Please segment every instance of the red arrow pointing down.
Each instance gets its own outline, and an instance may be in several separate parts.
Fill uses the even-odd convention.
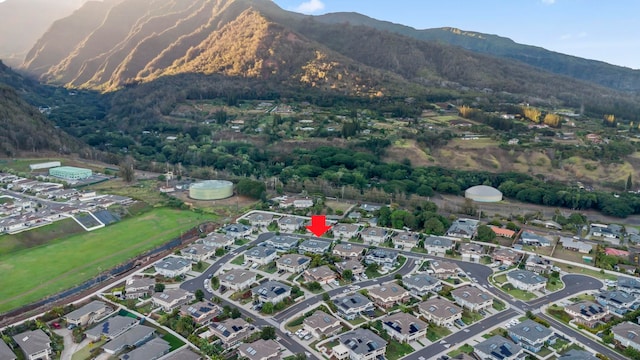
[[[311,221],[311,225],[305,227],[311,232],[318,237],[320,237],[328,231],[331,227],[332,226],[327,225],[326,222],[326,216],[322,215],[315,215],[317,216],[312,216]]]

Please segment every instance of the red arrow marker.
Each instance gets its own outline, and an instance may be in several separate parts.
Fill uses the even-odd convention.
[[[316,215],[311,217],[311,225],[305,227],[311,232],[318,237],[320,237],[328,231],[331,227],[332,226],[327,225],[326,222],[326,216],[322,215]]]

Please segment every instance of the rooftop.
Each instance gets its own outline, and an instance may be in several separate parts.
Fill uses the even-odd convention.
[[[474,348],[479,351],[485,354],[489,354],[497,359],[501,359],[510,358],[523,351],[522,347],[499,335],[495,335],[475,345]]]
[[[541,276],[534,272],[526,270],[514,270],[506,274],[508,278],[514,279],[527,284],[533,285],[547,282],[547,279]]]
[[[534,342],[538,340],[544,339],[552,335],[554,331],[530,319],[528,319],[509,328],[509,332],[521,338],[525,338]]]
[[[412,315],[403,312],[399,312],[392,315],[387,316],[382,319],[383,323],[395,331],[400,334],[413,334],[419,331],[427,328],[427,323],[423,321]]]
[[[351,352],[362,355],[367,354],[379,349],[387,346],[387,342],[379,336],[367,329],[358,328],[339,336],[340,342],[350,349]]]
[[[418,304],[421,311],[432,314],[433,316],[441,319],[448,318],[457,314],[462,313],[462,309],[448,300],[439,297],[435,298],[432,298]]]

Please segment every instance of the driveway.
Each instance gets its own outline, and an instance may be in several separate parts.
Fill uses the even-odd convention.
[[[63,337],[64,344],[64,348],[61,355],[61,360],[71,360],[74,353],[81,349],[89,344],[89,340],[85,339],[79,344],[73,342],[72,335],[72,331],[65,329],[54,330],[55,333]]]

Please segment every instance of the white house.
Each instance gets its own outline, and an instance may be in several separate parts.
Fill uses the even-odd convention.
[[[163,276],[167,277],[172,278],[184,275],[191,270],[191,260],[181,257],[173,256],[169,256],[154,264],[154,267],[157,273]]]

